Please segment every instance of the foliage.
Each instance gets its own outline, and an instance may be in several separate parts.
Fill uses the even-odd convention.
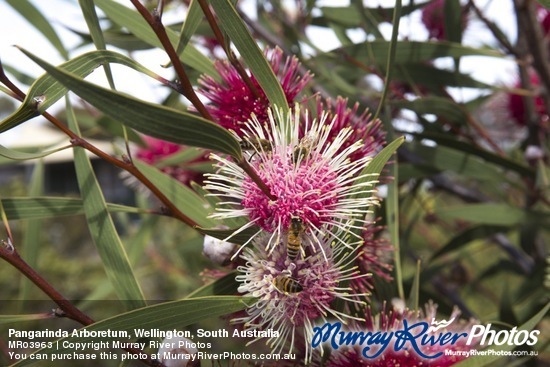
[[[223,128],[217,120],[205,86],[223,85],[229,92],[244,88],[247,97],[228,101],[241,109],[274,107],[274,113],[293,111],[297,102],[315,118],[325,109],[352,131],[352,138],[374,146],[352,183],[358,187],[346,200],[365,200],[373,194],[373,177],[381,181],[381,205],[369,208],[383,229],[371,239],[391,244],[392,251],[382,246],[367,271],[374,273],[367,301],[374,312],[399,299],[415,310],[432,299],[446,318],[457,305],[464,316],[510,328],[514,326],[543,330],[543,338],[549,339],[547,308],[550,279],[550,180],[548,135],[550,131],[550,12],[534,1],[510,0],[518,29],[514,35],[474,0],[436,0],[391,7],[363,6],[361,1],[325,6],[313,1],[256,1],[254,11],[230,0],[152,1],[79,0],[65,3],[81,12],[83,30],[51,27],[64,19],[48,18],[31,1],[6,1],[41,33],[65,62],[54,63],[34,45],[18,45],[22,53],[44,70],[44,75],[29,76],[26,71],[4,61],[0,74],[0,91],[20,105],[0,107],[8,111],[0,123],[0,133],[23,127],[39,115],[65,136],[61,145],[18,148],[0,146],[1,169],[33,164],[33,178],[23,185],[19,180],[1,189],[1,210],[5,228],[0,267],[0,286],[5,302],[0,323],[18,322],[32,329],[53,328],[62,313],[74,328],[131,330],[138,325],[161,329],[218,325],[217,317],[242,310],[254,301],[239,294],[234,270],[240,265],[238,258],[217,264],[203,254],[203,234],[226,240],[245,245],[262,229],[249,225],[250,218],[211,216],[223,200],[202,186],[205,172],[215,178],[227,160],[243,174],[243,188],[248,179],[269,197],[258,161],[277,153],[273,146],[247,151],[243,142],[252,142],[249,135]],[[68,179],[78,183],[78,195],[45,193],[45,169],[54,157],[71,149],[75,170]],[[479,79],[463,66],[474,56],[482,65],[507,59],[517,70],[516,82],[509,85]],[[133,191],[130,201],[110,197],[97,169],[98,158],[117,171]],[[155,101],[144,101],[131,94],[132,82],[116,75],[148,76],[148,86],[163,95]],[[354,218],[344,232],[327,230],[343,243],[363,234],[365,217]],[[550,361],[549,344],[538,344],[539,357],[513,362],[531,367]],[[461,363],[472,367],[507,361],[477,357]],[[68,30],[80,38],[79,47],[68,47],[61,35]],[[334,37],[336,46],[328,51],[316,31]],[[404,25],[421,12],[426,32],[419,23],[407,29]],[[476,27],[491,39],[483,44],[472,36]],[[153,137],[165,142],[154,153],[142,145],[154,143]],[[297,56],[296,64],[280,62],[278,70],[274,60]],[[104,74],[106,83],[91,82],[88,75]],[[334,301],[333,308],[351,314],[350,307]],[[57,303],[58,313],[43,314],[51,304]],[[294,150],[294,164],[301,164],[301,151]],[[138,62],[140,52],[150,56],[152,61]],[[300,85],[291,97],[288,92],[292,82]],[[376,261],[394,270],[388,275]],[[218,167],[214,167],[210,154],[217,154]],[[26,279],[33,273],[36,288]],[[281,233],[292,231],[288,222]],[[375,146],[385,138],[385,148]],[[27,359],[15,365],[33,364]],[[164,20],[178,18],[174,25]],[[1,365],[9,361],[0,355]]]

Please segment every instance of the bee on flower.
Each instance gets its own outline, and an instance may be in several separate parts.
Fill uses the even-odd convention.
[[[237,268],[239,275],[235,278],[240,284],[238,291],[246,297],[252,297],[255,301],[247,306],[246,315],[232,319],[233,324],[243,324],[247,330],[272,330],[278,332],[278,337],[266,339],[273,353],[280,353],[284,350],[301,352],[306,364],[310,360],[312,353],[311,341],[314,323],[318,320],[326,321],[327,318],[337,319],[346,324],[352,320],[359,321],[356,317],[336,310],[333,306],[333,301],[339,299],[346,302],[363,303],[350,295],[353,291],[347,284],[352,280],[370,276],[359,271],[357,267],[352,265],[358,254],[342,246],[336,247],[332,246],[333,241],[330,235],[322,235],[316,240],[323,248],[326,259],[320,252],[309,254],[304,258],[289,259],[283,246],[279,246],[270,252],[265,249],[270,237],[267,233],[263,233],[253,240],[252,246],[246,248],[241,255],[246,264]],[[256,337],[251,343],[261,339]]]
[[[280,110],[268,110],[268,123],[264,124],[255,117],[248,121],[243,131],[243,141],[268,141],[272,144],[269,150],[252,145],[254,150],[249,159],[252,166],[269,189],[273,199],[268,197],[245,173],[241,167],[227,158],[213,154],[213,159],[218,162],[216,172],[207,176],[206,188],[211,194],[222,198],[212,217],[217,219],[244,217],[248,223],[241,230],[254,226],[259,227],[259,231],[266,231],[272,235],[266,245],[269,252],[286,239],[293,221],[298,221],[305,230],[300,235],[302,250],[309,247],[323,251],[323,246],[317,240],[321,235],[327,233],[336,241],[346,245],[334,232],[339,228],[345,232],[355,228],[360,229],[365,225],[365,218],[373,205],[378,205],[378,198],[374,195],[376,179],[370,175],[362,172],[373,158],[367,155],[351,161],[350,156],[363,147],[361,140],[349,143],[343,150],[353,132],[350,127],[343,127],[336,136],[331,136],[333,124],[338,120],[328,121],[325,114],[318,120],[309,120],[305,111],[306,118],[302,124],[300,107],[296,106],[292,112],[284,113]]]

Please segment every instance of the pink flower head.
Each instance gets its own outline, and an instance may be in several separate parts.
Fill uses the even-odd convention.
[[[177,144],[147,136],[142,137],[147,146],[148,147],[140,147],[135,154],[136,158],[149,164],[157,166],[165,173],[171,176],[183,184],[188,184],[192,181],[201,183],[203,179],[203,173],[180,165],[166,165],[162,163],[162,161],[187,148]],[[198,155],[188,163],[203,163],[208,162],[208,160],[203,153],[198,153]]]
[[[454,344],[427,346],[421,347],[422,352],[427,355],[434,355],[442,351],[443,353],[440,357],[433,359],[426,359],[417,354],[412,348],[395,351],[393,345],[388,346],[381,355],[376,358],[370,359],[364,358],[358,350],[351,347],[336,350],[325,365],[329,367],[376,367],[399,366],[419,366],[448,367],[466,358],[462,355],[446,355],[444,350],[467,351],[473,348],[466,345],[465,339],[461,338]],[[433,319],[437,319],[436,312],[438,306],[430,302],[425,307],[425,311],[416,312],[406,309],[402,311],[396,310],[386,311],[384,307],[381,313],[375,317],[371,312],[371,308],[367,308],[365,325],[356,325],[357,330],[380,331],[394,331],[403,329],[403,320],[407,320],[408,324],[424,321],[431,323]],[[467,332],[471,327],[471,323],[456,319],[451,325],[437,331],[443,333],[449,331],[455,333]],[[456,308],[450,318],[455,319],[461,314]]]
[[[233,66],[226,61],[217,61],[215,66],[222,79],[221,83],[208,76],[203,76],[199,81],[199,93],[209,99],[210,103],[206,108],[221,126],[235,131],[238,136],[242,136],[242,130],[246,123],[254,114],[261,123],[267,122],[268,117],[267,113],[270,103],[253,75],[250,77],[252,82],[260,94],[260,98],[255,97]],[[283,53],[281,49],[266,50],[266,56],[283,89],[284,93],[289,104],[294,104],[295,99],[313,76],[308,72],[301,77],[299,71],[300,63],[296,57],[288,57],[283,61]]]
[[[331,130],[327,139],[327,143],[332,143],[340,131],[345,128],[351,128],[352,132],[350,138],[343,143],[338,152],[343,151],[358,140],[362,142],[362,147],[350,155],[350,160],[354,161],[367,156],[373,157],[382,149],[385,142],[385,132],[382,127],[380,120],[372,120],[368,109],[358,116],[357,112],[359,107],[358,103],[354,104],[353,108],[349,108],[347,98],[337,97],[335,104],[330,98],[323,102],[318,96],[317,101],[317,119],[320,120],[324,112],[327,115],[326,120],[329,122],[333,121]]]
[[[519,95],[520,94],[509,93],[507,103],[509,112],[512,118],[521,126],[526,126],[527,119],[524,101],[525,96]],[[541,120],[548,121],[549,118],[544,101],[540,95],[536,95],[534,98],[535,110],[540,117]],[[534,71],[530,75],[530,81],[533,87],[536,88],[540,87],[540,81],[538,76]],[[515,84],[515,88],[521,88],[522,86],[520,80]]]
[[[433,0],[422,9],[422,16],[421,18],[422,22],[428,31],[429,33],[429,37],[435,39],[439,40],[443,40],[447,39],[445,32],[445,12],[444,14],[445,2],[447,0]],[[464,12],[461,16],[462,29],[465,29],[467,24],[467,18]]]
[[[536,4],[537,8],[537,17],[544,32],[545,37],[546,35],[547,37],[550,31],[550,11],[539,4],[538,3]]]
[[[328,144],[328,138],[333,128],[333,124],[326,124],[326,116],[319,121],[314,121],[305,128],[303,137],[299,139],[300,121],[300,109],[295,106],[295,111],[285,115],[278,110],[275,116],[269,111],[269,127],[267,128],[254,117],[243,131],[243,142],[261,141],[268,142],[269,148],[257,147],[250,157],[250,163],[276,199],[270,199],[244,172],[239,166],[225,158],[213,155],[214,159],[218,161],[218,173],[209,175],[206,188],[216,195],[232,198],[221,205],[211,217],[218,218],[245,217],[249,220],[247,226],[258,225],[261,229],[273,234],[271,245],[276,246],[288,231],[292,221],[298,217],[305,229],[305,234],[328,232],[324,226],[329,228],[328,233],[334,228],[350,228],[358,220],[362,226],[370,207],[378,204],[378,199],[373,195],[375,182],[369,176],[360,173],[371,162],[371,157],[365,157],[352,161],[349,157],[363,146],[361,142],[355,142],[340,152],[340,147],[346,143],[353,131],[349,128],[342,128],[332,142]]]
[[[305,358],[306,364],[311,357],[311,344],[314,321],[319,319],[325,322],[328,317],[337,319],[345,323],[349,320],[362,320],[335,310],[330,303],[337,299],[353,302],[358,302],[349,298],[352,289],[341,284],[362,276],[355,267],[348,266],[354,259],[353,253],[342,246],[338,247],[330,246],[333,242],[332,237],[327,235],[321,236],[316,240],[323,248],[326,258],[319,253],[313,254],[306,257],[290,260],[284,247],[280,246],[271,252],[266,251],[270,236],[266,232],[255,239],[252,247],[248,247],[241,256],[246,264],[237,268],[240,273],[236,278],[240,285],[239,292],[254,299],[253,303],[246,309],[246,316],[231,320],[235,323],[244,323],[244,327],[249,330],[273,330],[279,332],[279,338],[270,338],[267,342],[274,353],[280,353],[286,346],[291,352],[297,344],[305,348]],[[304,343],[299,342],[299,336],[303,336]]]
[[[444,0],[433,0],[427,5],[423,8],[421,21],[429,32],[429,37],[440,40],[445,38],[444,13]]]

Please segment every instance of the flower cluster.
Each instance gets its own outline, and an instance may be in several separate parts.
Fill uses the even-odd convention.
[[[507,103],[508,110],[510,115],[519,126],[527,126],[527,117],[524,99],[527,97],[514,93],[509,93]],[[536,114],[540,117],[540,123],[549,121],[549,116],[543,99],[538,92],[534,98],[534,106]],[[540,80],[538,75],[534,71],[530,73],[530,83],[534,89],[540,89]],[[519,80],[514,87],[517,88],[521,88],[522,86]]]
[[[365,359],[357,349],[343,347],[335,351],[323,365],[329,367],[375,367],[398,366],[421,366],[448,367],[466,358],[466,355],[452,354],[444,354],[445,350],[462,351],[470,350],[473,346],[467,346],[461,338],[457,343],[442,346],[438,344],[423,347],[421,352],[427,355],[434,355],[443,352],[441,356],[432,360],[428,360],[418,355],[412,348],[408,349],[404,348],[398,351],[392,346],[387,347],[381,355],[374,359]],[[394,309],[386,311],[385,306],[379,315],[373,315],[370,308],[367,308],[364,324],[350,325],[360,330],[389,332],[403,329],[403,319],[410,324],[422,321],[429,323],[437,318],[437,305],[430,302],[425,306],[425,310],[416,312],[406,309],[402,310]],[[446,332],[461,333],[471,329],[472,322],[460,321],[455,320],[461,315],[456,307],[450,317],[454,322],[439,332]]]
[[[370,180],[370,175],[360,174],[372,158],[368,155],[352,161],[349,156],[362,148],[362,141],[357,141],[341,150],[354,130],[348,127],[341,129],[331,142],[328,141],[335,119],[327,124],[325,114],[320,121],[315,120],[306,127],[304,136],[300,138],[300,110],[297,106],[295,111],[286,115],[279,111],[275,111],[275,116],[268,110],[269,124],[268,132],[257,118],[253,118],[247,125],[248,129],[243,131],[243,142],[268,142],[270,148],[252,145],[253,155],[250,163],[269,188],[275,200],[270,199],[238,165],[221,156],[213,155],[218,164],[218,172],[208,176],[206,188],[220,196],[233,199],[220,207],[211,217],[220,218],[246,217],[249,222],[246,227],[257,226],[262,230],[273,234],[269,246],[277,245],[291,226],[292,219],[297,219],[308,228],[307,233],[324,234],[328,228],[338,228],[348,230],[354,227],[354,223],[370,213],[369,208],[378,204],[378,199],[373,194],[375,181]],[[238,206],[233,201],[238,200]]]
[[[195,149],[185,147],[177,144],[147,136],[144,136],[143,139],[146,145],[137,149],[135,156],[138,159],[148,164],[155,165],[165,173],[182,183],[188,186],[191,181],[202,183],[203,177],[203,173],[198,170],[193,170],[191,166],[210,162],[203,152],[197,151],[192,158],[187,161],[186,165],[180,164],[168,163],[164,164],[168,159],[176,154],[181,152],[186,149]]]
[[[270,104],[265,94],[254,76],[250,75],[250,80],[260,95],[256,97],[234,67],[228,61],[217,61],[215,66],[222,79],[221,83],[209,76],[203,76],[199,81],[199,93],[208,99],[210,103],[206,107],[208,111],[220,125],[235,132],[238,136],[242,136],[242,130],[246,122],[254,115],[262,123],[268,120],[267,114]],[[312,75],[307,71],[302,77],[299,72],[300,64],[296,57],[290,57],[283,60],[283,53],[280,48],[266,51],[266,56],[282,87],[284,93],[289,104],[293,104],[297,96],[311,79]]]
[[[375,227],[366,227],[365,219],[373,206],[379,204],[374,192],[375,178],[363,172],[379,147],[377,138],[368,139],[365,145],[357,136],[371,137],[366,131],[378,131],[376,125],[364,124],[366,113],[355,125],[347,126],[353,111],[345,108],[345,100],[338,99],[336,112],[322,113],[318,119],[310,119],[308,110],[303,112],[297,105],[290,113],[268,110],[267,124],[254,117],[242,127],[242,146],[249,150],[247,157],[248,163],[270,190],[271,198],[244,172],[240,165],[222,156],[212,155],[217,162],[217,172],[207,176],[206,187],[213,195],[223,198],[212,217],[222,219],[244,217],[248,223],[239,229],[255,228],[255,233],[250,239],[251,245],[244,249],[241,257],[245,264],[238,267],[239,292],[257,299],[243,315],[233,320],[253,329],[272,329],[280,331],[280,337],[269,341],[273,350],[294,349],[298,338],[303,337],[306,362],[311,356],[311,347],[307,347],[314,320],[335,317],[345,322],[351,317],[334,309],[332,305],[336,299],[343,299],[353,304],[362,304],[371,286],[368,280],[372,270],[383,274],[388,267],[375,265],[379,250],[385,250],[374,238]]]
[[[285,350],[303,352],[299,356],[306,364],[312,357],[311,336],[314,322],[334,317],[345,323],[357,319],[344,310],[363,309],[372,286],[372,272],[388,280],[391,266],[377,261],[378,257],[387,258],[383,253],[389,251],[389,246],[375,235],[381,230],[367,219],[373,206],[378,205],[375,187],[377,177],[365,173],[365,169],[384,144],[385,135],[378,120],[372,120],[368,110],[358,115],[358,103],[349,109],[347,99],[339,97],[334,101],[314,97],[311,110],[293,103],[311,78],[310,72],[299,72],[300,66],[296,58],[283,59],[282,50],[276,49],[265,53],[292,109],[288,112],[272,107],[252,74],[250,79],[260,92],[260,96],[255,95],[234,68],[227,61],[215,64],[222,78],[221,84],[210,77],[201,77],[199,92],[208,99],[207,107],[220,125],[232,131],[240,141],[246,163],[259,176],[253,180],[243,168],[243,162],[236,162],[224,156],[212,154],[212,159],[217,162],[214,173],[207,175],[205,188],[219,199],[216,211],[211,217],[222,220],[243,220],[245,224],[232,235],[248,230],[252,234],[247,242],[230,250],[234,254],[229,260],[238,271],[239,292],[256,300],[244,311],[233,317],[233,323],[253,331],[277,330],[279,337],[268,339],[267,344],[275,353]],[[220,263],[227,263],[229,254],[205,241],[205,254],[222,254]],[[345,301],[345,309],[333,307],[337,300]],[[258,178],[266,187],[258,186]]]
[[[433,0],[424,7],[422,11],[422,16],[421,18],[422,22],[428,31],[429,33],[429,37],[438,40],[444,40],[448,38],[445,31],[445,13],[444,9],[446,0]],[[461,14],[461,26],[463,30],[466,28],[468,20],[465,13]]]
[[[241,283],[238,291],[258,299],[247,310],[246,316],[232,320],[236,323],[244,323],[247,329],[270,329],[279,331],[279,337],[269,339],[268,344],[276,354],[286,348],[294,350],[295,342],[305,346],[304,359],[308,361],[312,354],[310,341],[313,328],[313,321],[319,319],[326,321],[327,317],[340,319],[345,323],[354,318],[331,307],[332,302],[337,299],[351,302],[360,303],[359,301],[348,297],[353,288],[340,285],[346,282],[368,276],[370,274],[361,274],[357,268],[349,266],[356,255],[342,246],[336,247],[331,246],[333,241],[330,235],[320,235],[315,239],[321,248],[321,252],[314,253],[308,252],[307,256],[292,260],[288,257],[285,246],[276,246],[271,252],[267,250],[269,243],[269,234],[263,233],[253,241],[253,246],[245,249],[242,257],[247,263],[243,266],[237,267],[240,273],[236,279]],[[303,344],[296,340],[300,335],[303,339]]]

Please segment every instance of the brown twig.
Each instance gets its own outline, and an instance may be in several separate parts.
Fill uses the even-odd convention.
[[[134,6],[151,27],[157,36],[175,69],[178,79],[179,90],[193,105],[202,116],[207,119],[213,121],[212,117],[204,105],[195,92],[187,74],[173,46],[170,41],[165,29],[158,14],[152,14],[137,0],[130,0]]]
[[[63,316],[73,320],[85,326],[92,325],[95,321],[76,307],[42,277],[22,259],[14,248],[8,248],[4,246],[0,246],[0,257],[13,266],[36,285],[40,289],[53,301],[56,303],[63,312]],[[159,367],[163,365],[160,362],[153,360],[147,354],[146,358],[141,359],[141,361],[152,367]],[[125,348],[125,350],[133,354],[140,355],[144,353],[142,350],[133,348]]]
[[[258,89],[254,84],[244,68],[243,67],[232,50],[229,44],[225,39],[209,6],[205,0],[198,0],[198,1],[217,40],[224,50],[231,64],[235,69],[241,77],[255,98],[258,99],[262,97],[261,93]]]
[[[159,17],[153,15],[137,0],[130,0],[145,20],[147,21],[161,42],[173,65],[179,78],[179,82],[182,87],[182,93],[188,98],[203,117],[211,121],[215,121],[198,98],[181,63],[177,54],[170,41]],[[243,169],[258,186],[271,200],[275,199],[267,186],[248,163],[244,161],[239,163]],[[251,82],[241,65],[242,72],[241,76],[246,83],[247,78]],[[212,22],[219,31],[212,14],[206,5],[207,10],[206,13],[210,13],[212,17]],[[178,209],[171,205],[167,205],[170,210]],[[250,83],[252,93],[254,93],[254,86]],[[231,59],[231,51],[228,55]],[[224,49],[226,45],[222,44]],[[235,61],[238,62],[235,57]]]
[[[266,195],[271,200],[276,200],[277,198],[271,192],[271,191],[267,185],[262,180],[252,166],[250,166],[248,162],[243,158],[241,161],[237,162],[237,165],[243,169],[247,174],[258,186]]]
[[[15,248],[11,247],[9,248],[4,245],[0,245],[0,257],[9,263],[30,280],[39,288],[63,310],[65,314],[65,316],[84,325],[89,325],[95,322],[92,319],[77,308],[54,288],[32,268],[21,258]]]

